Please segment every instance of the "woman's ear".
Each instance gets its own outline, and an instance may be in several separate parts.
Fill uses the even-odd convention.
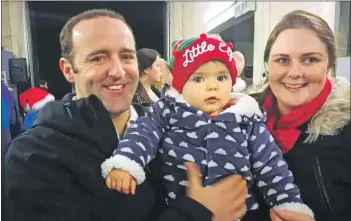
[[[146,68],[146,70],[145,68],[143,72],[146,74],[148,74],[150,72],[150,68]]]

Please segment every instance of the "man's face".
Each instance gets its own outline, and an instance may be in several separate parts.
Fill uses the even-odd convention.
[[[135,41],[131,31],[125,23],[119,20],[107,17],[100,17],[79,22],[73,29],[72,37],[73,41],[73,69],[67,60],[61,59],[60,63],[61,69],[64,73],[68,81],[75,84],[77,99],[87,97],[92,94],[97,96],[111,115],[118,115],[129,109],[139,80],[138,66],[136,58]]]

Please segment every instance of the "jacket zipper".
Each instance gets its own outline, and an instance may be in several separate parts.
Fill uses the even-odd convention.
[[[316,164],[317,180],[321,190],[324,201],[328,210],[332,213],[332,210],[329,198],[327,194],[326,188],[325,188],[323,179],[320,166],[319,160],[317,156],[315,158]]]

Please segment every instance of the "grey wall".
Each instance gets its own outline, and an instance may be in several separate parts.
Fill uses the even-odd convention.
[[[253,61],[254,39],[254,17],[250,17],[245,20],[241,21],[240,23],[236,24],[225,30],[221,32],[220,33],[220,34],[223,39],[223,40],[232,42],[234,45],[234,50],[240,51],[244,55],[245,59],[246,66],[251,66],[253,65]]]

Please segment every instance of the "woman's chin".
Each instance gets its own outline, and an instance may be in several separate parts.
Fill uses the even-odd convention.
[[[308,104],[308,100],[297,97],[298,98],[294,97],[296,98],[285,98],[283,102],[287,105],[291,107],[296,108],[300,107],[306,104],[307,102]]]
[[[309,102],[308,96],[307,96],[303,93],[295,94],[297,93],[284,92],[286,93],[280,93],[280,95],[278,97],[282,102],[283,103],[288,106],[296,108],[301,106]]]

